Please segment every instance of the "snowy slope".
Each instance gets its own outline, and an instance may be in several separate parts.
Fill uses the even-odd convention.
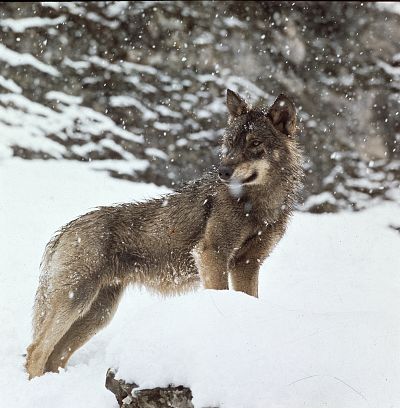
[[[0,275],[1,319],[0,394],[2,407],[61,407],[116,407],[114,396],[104,388],[105,372],[109,366],[119,367],[119,376],[145,386],[164,385],[173,382],[190,386],[193,390],[195,406],[246,407],[350,407],[400,407],[400,324],[400,234],[388,225],[400,226],[400,206],[393,204],[383,204],[363,212],[320,215],[296,213],[286,235],[262,268],[259,300],[234,292],[201,291],[195,294],[164,300],[135,289],[128,290],[112,323],[73,356],[66,371],[59,374],[49,374],[29,382],[23,369],[23,353],[30,340],[30,314],[38,278],[38,266],[44,245],[56,228],[72,218],[96,206],[135,199],[144,199],[166,191],[152,185],[138,184],[109,178],[105,173],[92,171],[89,164],[66,162],[0,159],[0,222],[1,238]]]

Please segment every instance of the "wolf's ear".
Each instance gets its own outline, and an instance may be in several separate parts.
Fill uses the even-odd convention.
[[[296,111],[294,103],[286,96],[284,94],[280,94],[268,111],[267,116],[269,118],[276,129],[285,134],[291,136],[295,134],[296,128]]]
[[[233,91],[229,89],[227,89],[227,96],[226,100],[227,106],[229,112],[232,117],[237,117],[249,111],[250,107],[238,94]]]

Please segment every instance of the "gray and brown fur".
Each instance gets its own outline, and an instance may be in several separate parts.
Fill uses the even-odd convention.
[[[30,378],[64,367],[72,354],[110,321],[116,309],[124,289],[131,282],[163,295],[182,293],[197,287],[201,282],[206,289],[228,289],[229,275],[234,290],[242,291],[253,296],[258,296],[258,274],[260,265],[283,235],[298,192],[302,176],[300,152],[295,139],[296,117],[294,105],[286,96],[280,95],[269,110],[253,108],[234,92],[227,90],[227,106],[230,114],[227,128],[223,139],[221,163],[218,174],[211,173],[185,186],[179,191],[151,201],[103,207],[82,216],[63,227],[47,245],[41,265],[42,272],[34,306],[33,329],[33,340],[28,349],[26,368]]]

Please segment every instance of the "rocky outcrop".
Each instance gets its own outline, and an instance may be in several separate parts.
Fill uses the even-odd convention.
[[[192,399],[192,393],[190,389],[182,386],[170,386],[162,388],[159,387],[151,389],[142,389],[135,391],[135,389],[139,386],[135,384],[130,384],[120,379],[119,380],[115,379],[115,370],[109,369],[106,376],[106,388],[112,392],[116,397],[118,403],[121,408],[193,408]]]

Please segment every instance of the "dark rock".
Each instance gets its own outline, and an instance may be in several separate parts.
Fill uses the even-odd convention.
[[[115,370],[109,369],[106,376],[106,388],[112,392],[116,397],[118,403],[121,408],[193,408],[192,399],[192,392],[188,387],[171,385],[163,388],[159,387],[151,389],[142,389],[135,391],[138,386],[136,383],[130,384],[122,380],[115,380]]]
[[[129,384],[122,380],[115,380],[115,371],[111,369],[107,370],[105,386],[109,390],[115,395],[119,405],[122,407],[123,401],[126,397],[130,396],[133,389],[139,387],[135,383]]]

